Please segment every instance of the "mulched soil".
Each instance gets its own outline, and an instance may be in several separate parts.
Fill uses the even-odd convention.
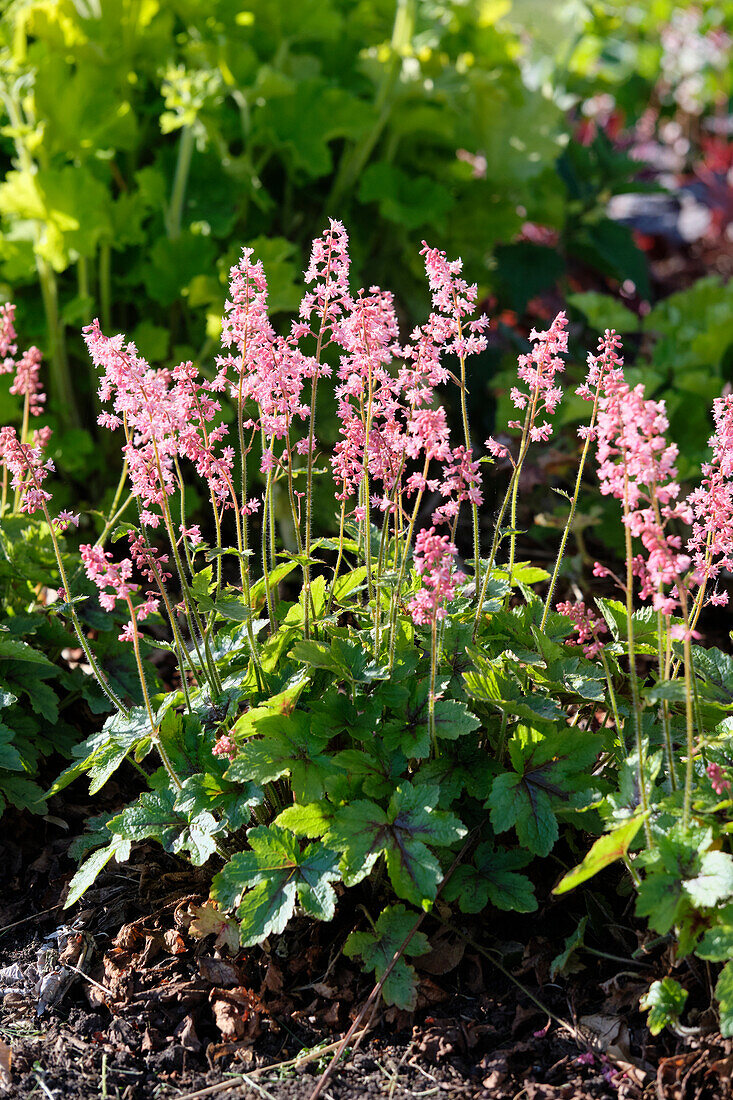
[[[64,958],[73,960],[75,942],[92,945],[83,969],[60,1001],[39,1017],[32,992],[8,993],[0,1002],[0,1093],[20,1098],[147,1100],[198,1095],[308,1100],[335,1047],[368,997],[372,985],[340,951],[348,932],[361,918],[352,906],[328,926],[297,918],[282,937],[231,957],[212,934],[197,938],[195,919],[207,896],[210,870],[192,870],[151,846],[140,846],[129,864],[106,871],[78,905],[66,912],[58,907],[73,869],[54,820],[40,824],[49,835],[5,817],[0,864],[5,870],[0,907],[0,971],[14,964],[27,973],[47,937],[62,925],[73,926]],[[674,965],[669,942],[656,943],[631,919],[629,896],[617,895],[612,909],[605,908],[619,880],[607,876],[599,894],[584,894],[587,948],[574,953],[560,974],[551,978],[551,960],[583,915],[551,897],[551,880],[540,885],[541,912],[461,921],[461,935],[439,922],[447,908],[423,923],[434,949],[421,963],[418,1006],[412,1014],[380,1006],[360,1047],[350,1050],[325,1087],[324,1099],[436,1097],[509,1099],[670,1097],[679,1100],[730,1097],[733,1044],[711,1031],[710,974]],[[651,1038],[637,1003],[651,981],[673,971],[692,992],[685,1020],[701,1032],[683,1038],[667,1033]]]

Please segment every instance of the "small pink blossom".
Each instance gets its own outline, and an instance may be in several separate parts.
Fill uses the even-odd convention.
[[[182,538],[186,539],[195,546],[200,545],[203,541],[200,528],[200,525],[197,524],[186,527],[182,524],[178,526]]]
[[[707,765],[706,771],[714,791],[718,796],[722,796],[725,790],[731,790],[731,784],[730,780],[726,778],[720,765],[716,763],[711,763]]]
[[[237,745],[228,735],[224,734],[217,740],[212,749],[213,755],[226,757],[232,761],[237,754]]]
[[[70,526],[78,527],[80,518],[79,514],[64,510],[57,515],[53,521],[54,527],[60,531],[64,531]]]
[[[568,618],[572,623],[577,636],[575,639],[569,639],[567,644],[582,646],[586,656],[591,659],[597,655],[604,646],[599,636],[607,633],[607,628],[603,619],[585,605],[583,601],[574,602],[559,602],[556,606],[557,611]]]

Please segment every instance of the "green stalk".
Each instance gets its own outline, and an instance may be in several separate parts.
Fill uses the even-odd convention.
[[[182,127],[178,147],[177,161],[169,206],[165,218],[166,232],[170,241],[180,238],[182,220],[186,191],[194,147],[194,134],[192,126],[186,125]]]
[[[111,245],[109,241],[105,241],[100,244],[98,277],[99,283],[99,295],[102,326],[106,332],[111,328],[111,302],[112,298],[111,285]]]
[[[567,542],[573,523],[582,482],[582,478],[591,440],[590,432],[586,437],[578,469],[570,510],[561,540],[556,561],[547,594],[540,630],[544,631],[548,615],[552,605],[552,600]],[[596,391],[589,429],[594,429],[600,393],[600,384]]]
[[[459,356],[460,370],[460,394],[465,446],[468,458],[472,458],[472,447],[466,397],[466,375],[465,356],[462,350]],[[476,592],[480,591],[480,542],[478,508],[476,502],[471,502],[474,557],[474,579]],[[454,292],[454,302],[458,327],[459,342],[462,337],[462,326],[458,308],[457,298]]]
[[[642,725],[641,720],[639,691],[634,643],[633,604],[633,583],[631,534],[628,522],[624,522],[627,576],[626,581],[626,606],[629,670],[629,676],[632,698],[632,711],[636,746],[639,763],[639,785],[641,808],[645,814],[644,827],[648,848],[653,848],[653,839],[648,818],[648,805]],[[628,475],[625,469],[624,501],[624,520],[628,521],[629,512],[628,501]]]
[[[22,423],[20,438],[21,446],[25,445],[27,441],[30,403],[30,395],[26,393],[24,397],[24,401]],[[14,495],[13,510],[13,514],[17,514],[20,508],[21,494],[21,485],[16,488]]]
[[[438,649],[437,634],[437,617],[434,611],[432,618],[431,627],[431,652],[430,675],[429,698],[429,733],[434,757],[438,758],[439,752],[436,730],[435,717],[435,690],[437,663],[437,653]]]
[[[665,747],[670,785],[672,791],[677,791],[677,781],[671,735],[670,716],[669,704],[667,700],[662,700],[662,718]],[[669,616],[663,616],[660,610],[657,615],[658,663],[659,677],[661,681],[665,680],[669,671],[668,646],[664,646],[663,639],[667,637],[670,625]],[[662,630],[664,625],[666,620],[666,630]]]
[[[88,261],[86,257],[80,256],[77,262],[78,294],[80,298],[86,301],[84,308],[83,316],[85,324],[89,324],[92,320],[89,275]]]
[[[192,709],[186,676],[184,655],[188,657],[189,665],[196,679],[197,673],[190,658],[190,654],[184,644],[176,618],[175,612],[171,604],[162,578],[152,555],[149,563],[155,577],[156,584],[163,600],[171,627],[179,670],[182,689],[187,709],[191,713]]]
[[[98,546],[103,546],[109,533],[120,518],[135,498],[133,494],[129,494],[125,501],[121,506],[119,503],[126,481],[128,469],[126,459],[123,463],[121,474],[109,512],[109,516],[101,533],[97,539],[95,545]]]
[[[514,466],[504,499],[500,508],[495,524],[494,534],[490,551],[487,569],[483,580],[477,606],[473,629],[473,641],[477,633],[489,580],[493,569],[501,537],[501,527],[507,508],[514,493],[514,487],[518,482],[523,462],[527,452],[531,412],[531,408],[528,408],[523,427],[523,431],[517,461]]]
[[[158,728],[155,723],[142,663],[139,645],[137,625],[134,609],[131,599],[127,597],[127,603],[133,627],[133,643],[136,663],[151,730],[151,738],[157,749],[170,780],[178,790],[182,790],[182,785],[160,740]]]
[[[42,500],[42,507],[47,524],[49,528],[60,577],[65,594],[69,613],[75,633],[102,691],[124,717],[129,717],[129,711],[110,686],[105,676],[99,667],[84,634],[73,604],[67,576],[64,566],[56,533],[47,508],[46,502]],[[37,484],[34,474],[33,479]]]
[[[270,585],[269,576],[268,551],[268,526],[271,522],[270,505],[272,486],[272,467],[267,472],[265,496],[263,507],[263,520],[261,546],[261,557],[267,607],[270,620],[270,627],[272,634],[277,632],[277,624]]]
[[[385,69],[374,101],[375,121],[371,129],[348,151],[344,151],[326,207],[328,212],[338,211],[344,199],[352,190],[363,171],[388,122],[393,106],[393,94],[400,72],[403,58],[411,44],[415,28],[417,8],[417,0],[397,0],[390,46],[391,57]]]
[[[683,809],[683,828],[687,828],[690,819],[692,791],[694,776],[694,732],[693,699],[694,692],[693,681],[693,664],[691,644],[691,632],[687,601],[687,596],[682,586],[678,585],[678,589],[685,631],[683,646],[684,656],[685,705],[686,723],[686,758]]]
[[[388,665],[390,674],[393,668],[395,651],[397,610],[414,529],[424,490],[420,489],[417,494],[411,517],[405,542],[398,576],[393,593],[390,620],[389,655]],[[430,460],[427,455],[424,462],[422,478],[426,481]]]
[[[335,585],[339,575],[341,563],[343,558],[344,550],[344,535],[346,498],[341,501],[341,511],[339,529],[339,547],[327,603],[324,616],[327,619],[330,613],[333,601]]]
[[[66,354],[64,328],[60,318],[58,306],[58,288],[56,274],[43,257],[36,253],[36,265],[39,277],[48,333],[51,387],[56,398],[56,407],[59,411],[60,419],[68,426],[77,427],[81,424]]]
[[[627,755],[627,748],[625,743],[624,728],[620,718],[615,691],[613,687],[611,668],[603,648],[601,648],[600,653],[601,660],[604,668],[611,707],[617,734],[618,741],[624,757]]]

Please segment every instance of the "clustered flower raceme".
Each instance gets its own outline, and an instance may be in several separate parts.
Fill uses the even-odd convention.
[[[11,303],[3,303],[0,307],[0,373],[4,374],[12,371],[15,364],[15,356],[17,352],[17,337],[14,323],[15,319],[16,307]]]
[[[16,364],[16,376],[10,388],[10,394],[27,397],[29,411],[32,416],[38,416],[42,414],[46,398],[41,386],[39,375],[42,358],[41,352],[37,347],[32,346],[25,351]]]
[[[37,416],[42,413],[46,397],[41,384],[39,375],[42,359],[40,351],[32,346],[16,361],[14,357],[17,353],[17,338],[14,326],[15,306],[7,303],[0,307],[0,373],[11,373],[15,368],[15,377],[10,387],[10,394],[23,396],[25,400],[24,422],[20,438],[15,428],[8,426],[0,427],[0,466],[11,475],[10,487],[18,494],[19,511],[29,514],[45,509],[52,496],[43,486],[49,474],[55,471],[53,460],[44,456],[53,431],[47,426],[38,427],[27,437],[27,414]],[[64,532],[70,525],[78,526],[79,515],[63,509],[56,517],[49,517],[54,529]]]
[[[423,243],[422,250],[434,308],[427,322],[414,330],[408,343],[400,348],[392,296],[374,287],[350,300],[345,316],[334,329],[334,339],[347,353],[340,359],[338,395],[341,436],[331,462],[341,486],[338,497],[343,500],[353,496],[365,475],[382,490],[371,494],[369,502],[383,512],[396,513],[398,491],[408,496],[428,490],[445,498],[432,515],[433,524],[455,521],[462,502],[482,503],[479,467],[464,445],[452,449],[444,408],[434,408],[435,387],[448,381],[452,374],[443,361],[446,354],[465,358],[485,350],[486,340],[482,333],[489,323],[485,315],[468,321],[475,308],[478,290],[460,278],[461,260],[448,261],[444,253]],[[428,465],[434,461],[444,464],[443,476],[428,477]],[[402,358],[403,366],[394,374],[388,369],[394,357]],[[418,465],[410,474],[406,470],[408,460]],[[363,506],[355,508],[356,518],[363,518]]]
[[[702,484],[687,496],[687,503],[692,512],[692,533],[687,544],[687,550],[692,558],[696,582],[703,587],[711,580],[715,581],[723,569],[730,570],[733,566],[733,396],[727,395],[715,400],[713,404],[715,431],[709,442],[713,452],[712,460],[702,467]],[[722,607],[728,603],[728,592],[715,590],[709,595],[709,603]]]
[[[599,399],[609,388],[623,382],[623,368],[624,360],[617,353],[622,345],[621,339],[614,330],[607,330],[599,340],[596,356],[589,352],[587,359],[588,371],[584,381],[576,390],[576,394],[584,400],[593,402],[594,408],[590,425],[579,427],[578,434],[581,439],[594,441],[597,437],[596,416]]]
[[[20,511],[30,514],[42,508],[52,499],[51,494],[41,486],[55,467],[52,459],[44,459],[43,448],[40,444],[21,443],[14,427],[6,426],[0,429],[0,463],[12,476],[11,487],[20,493]],[[62,513],[62,523],[78,522],[78,517],[72,517],[70,513]]]
[[[633,559],[633,572],[639,578],[641,599],[650,599],[654,608],[670,616],[679,605],[679,587],[691,564],[691,556],[682,550],[682,537],[668,530],[668,525],[674,521],[689,523],[693,512],[687,503],[678,501],[680,487],[676,480],[677,446],[667,442],[665,436],[668,426],[665,403],[645,398],[643,384],[632,388],[618,373],[609,374],[605,380],[603,394],[600,398],[597,425],[597,460],[601,494],[614,496],[623,502],[623,521],[633,537],[639,538],[646,553]]]
[[[292,336],[287,339],[277,337],[270,323],[267,310],[267,282],[261,262],[252,262],[253,249],[244,249],[240,261],[230,270],[230,295],[225,307],[222,331],[222,345],[224,349],[236,348],[236,355],[232,352],[217,358],[219,373],[215,382],[216,388],[223,389],[228,386],[233,399],[239,404],[250,401],[256,404],[260,418],[245,417],[243,423],[245,428],[259,428],[271,444],[263,453],[262,468],[264,472],[275,464],[272,443],[287,436],[295,419],[307,420],[310,407],[301,400],[307,367],[313,374],[313,364],[303,356]],[[231,369],[234,381],[228,377]]]
[[[422,587],[411,599],[408,604],[408,610],[415,625],[431,625],[445,618],[446,613],[445,604],[454,598],[457,582],[462,579],[462,574],[454,568],[454,561],[458,551],[448,535],[437,535],[432,527],[418,532],[415,545],[414,558],[415,569],[421,577]]]
[[[399,353],[397,320],[392,295],[373,286],[368,293],[360,291],[348,313],[341,319],[334,333],[334,341],[344,350],[338,370],[336,392],[341,439],[335,444],[332,466],[340,487],[336,496],[343,501],[354,495],[366,473],[372,483],[381,482],[382,494],[374,494],[371,503],[385,511],[394,506],[390,495],[401,470],[404,451],[404,429],[399,417],[402,411],[398,382],[388,369],[395,355]]]
[[[570,640],[571,644],[581,646],[586,656],[590,659],[596,656],[603,648],[602,635],[607,633],[606,623],[582,601],[566,601],[557,603],[556,608],[559,613],[567,617],[572,623],[576,633],[576,638]]]
[[[530,339],[533,346],[529,353],[520,355],[518,359],[518,378],[525,388],[511,387],[510,396],[514,408],[521,411],[526,410],[524,426],[520,420],[508,421],[508,427],[522,432],[525,437],[525,447],[529,442],[548,441],[552,431],[549,421],[536,422],[541,414],[553,415],[562,397],[562,389],[555,384],[556,375],[564,371],[564,365],[560,355],[567,353],[567,318],[564,311],[557,314],[548,331],[531,330]],[[494,459],[511,458],[509,448],[490,437],[484,443]]]
[[[14,304],[5,303],[0,306],[0,374],[6,374],[15,370],[15,377],[10,387],[10,394],[24,396],[27,400],[30,414],[36,416],[41,415],[46,399],[40,381],[39,374],[42,357],[40,350],[32,345],[16,360],[18,348],[14,321],[16,308]]]
[[[95,545],[83,544],[80,548],[80,554],[88,577],[98,587],[100,603],[105,610],[112,611],[119,601],[124,602],[130,611],[131,617],[119,635],[120,641],[131,641],[140,635],[136,626],[158,610],[158,602],[152,593],[148,593],[145,600],[135,606],[132,602],[133,595],[139,591],[139,585],[131,580],[133,573],[133,562],[128,557],[119,562],[113,561],[112,554]]]
[[[99,390],[100,400],[112,402],[114,413],[101,413],[98,423],[113,430],[124,426],[127,441],[122,448],[128,467],[133,493],[141,502],[140,521],[153,529],[159,527],[166,500],[178,488],[174,462],[179,456],[189,459],[201,477],[206,480],[217,504],[223,508],[238,506],[232,480],[234,448],[216,448],[228,431],[225,425],[210,426],[220,408],[220,403],[209,395],[216,384],[201,378],[190,362],[181,363],[171,371],[151,368],[133,343],[124,344],[124,336],[105,337],[96,320],[83,330],[92,361],[103,372]]]

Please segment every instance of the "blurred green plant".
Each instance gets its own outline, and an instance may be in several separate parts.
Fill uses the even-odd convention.
[[[0,75],[6,176],[0,187],[0,276],[17,305],[25,329],[50,355],[52,410],[66,427],[76,425],[92,386],[73,331],[97,314],[105,330],[125,328],[155,364],[209,355],[216,343],[234,237],[253,245],[268,266],[273,311],[294,309],[304,249],[326,214],[349,219],[355,267],[366,286],[399,273],[395,290],[406,311],[420,317],[419,279],[412,243],[418,230],[466,260],[515,309],[528,300],[515,274],[531,261],[534,294],[563,274],[557,250],[514,240],[527,220],[549,226],[581,243],[590,233],[596,250],[585,245],[584,258],[626,278],[625,260],[639,266],[629,233],[606,220],[590,186],[579,204],[555,163],[566,142],[564,104],[532,66],[526,28],[536,31],[531,5],[505,0],[318,0],[254,0],[244,9],[232,0],[214,0],[203,13],[191,0],[149,0],[104,4],[99,0],[17,0],[4,5]],[[617,261],[607,257],[619,241],[598,248],[598,234],[624,239]],[[601,164],[603,199],[609,187]]]
[[[583,315],[590,329],[596,329],[602,320],[623,334],[633,334],[637,348],[636,356],[628,356],[627,376],[634,382],[643,381],[649,394],[665,400],[670,423],[680,447],[680,473],[685,478],[696,475],[705,457],[711,429],[709,405],[733,379],[733,284],[726,284],[717,276],[708,276],[658,303],[642,318],[618,300],[607,295],[592,292],[569,295],[568,302]]]

